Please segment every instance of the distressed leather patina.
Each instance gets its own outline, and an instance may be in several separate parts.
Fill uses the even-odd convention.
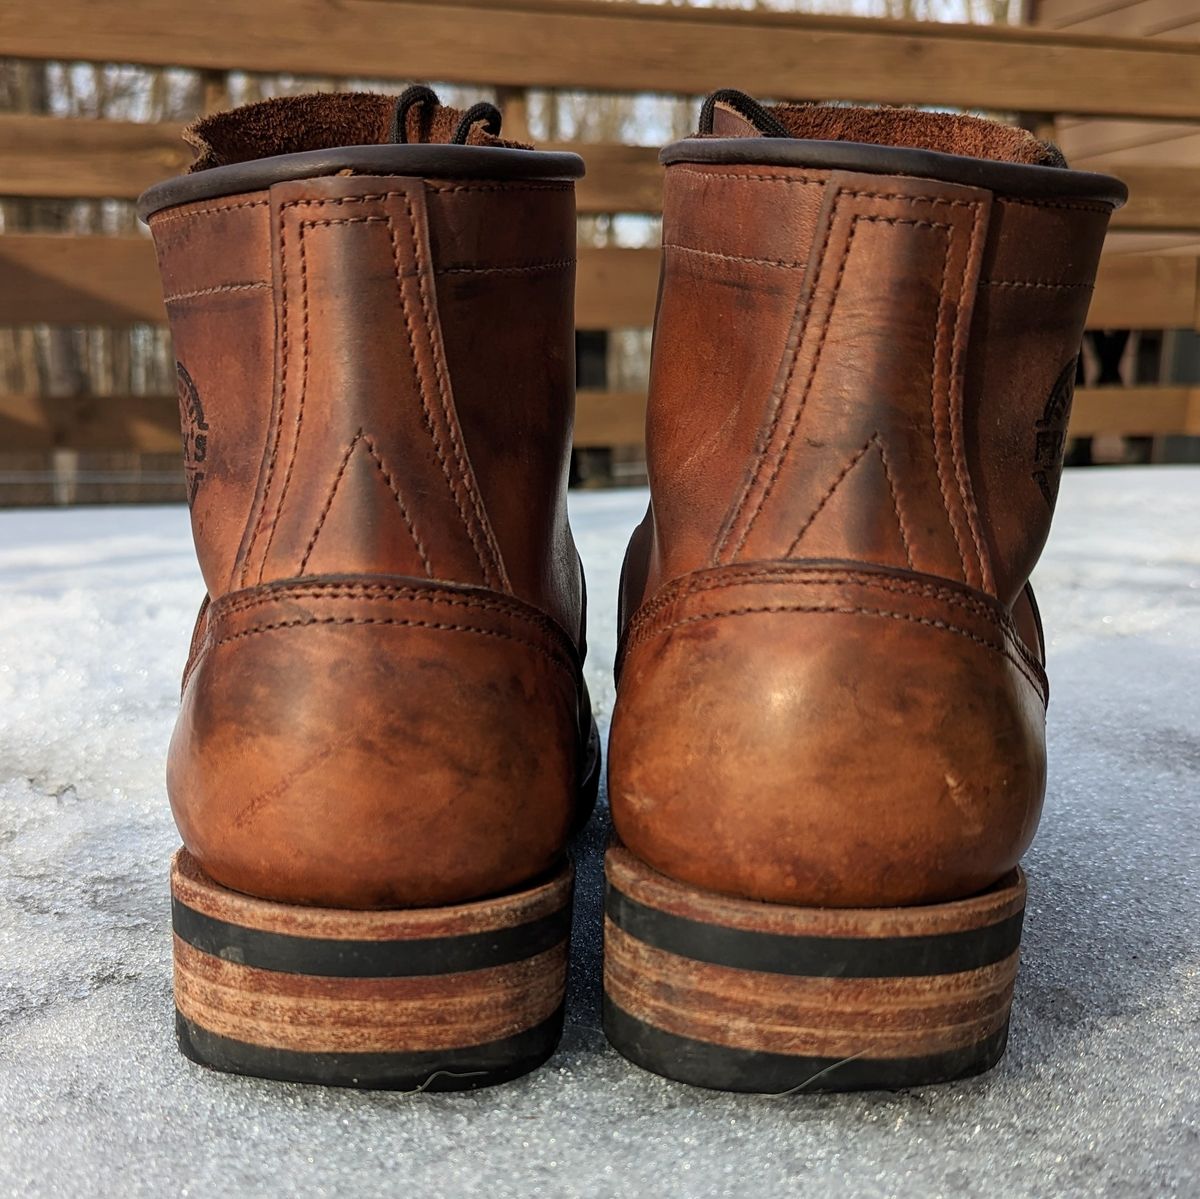
[[[1057,151],[1014,129],[933,114],[784,105],[757,121],[718,103],[707,129],[665,150],[664,261],[654,343],[647,430],[651,507],[629,546],[623,578],[619,689],[610,746],[610,797],[618,835],[631,852],[665,875],[711,891],[796,905],[861,906],[934,903],[974,894],[1011,871],[1036,831],[1046,782],[1044,646],[1029,580],[1050,528],[1084,322],[1106,227],[1124,192],[1117,181],[1064,169]]]

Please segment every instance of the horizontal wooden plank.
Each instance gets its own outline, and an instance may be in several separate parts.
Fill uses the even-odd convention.
[[[1090,118],[1063,118],[1056,121],[1056,139],[1071,165],[1080,169],[1103,171],[1142,166],[1157,167],[1200,167],[1200,125],[1193,123],[1094,119]]]
[[[1117,434],[1144,436],[1172,434],[1200,435],[1200,387],[1079,388],[1076,393],[1070,426],[1070,436]],[[641,444],[644,436],[646,400],[644,393],[612,393],[585,391],[578,395],[576,422],[576,446],[587,447]]]
[[[182,141],[182,125],[100,120],[0,113],[0,195],[51,198],[101,198],[134,199],[152,184],[184,171],[194,152]],[[661,209],[662,174],[657,148],[606,144],[557,143],[543,148],[582,153],[589,170],[576,191],[580,213],[655,212]]]
[[[1036,25],[1054,28],[1062,28],[1103,13],[1111,12],[1135,5],[1138,0],[1031,0],[1027,8],[1028,20]]]
[[[643,328],[652,324],[658,286],[660,252],[655,249],[582,248],[578,256],[576,303],[576,324],[582,329]]]
[[[156,453],[174,453],[180,450],[178,402],[175,396],[82,396],[60,397],[19,395],[0,395],[0,444],[5,450],[26,449],[127,449]]]
[[[164,317],[153,251],[148,238],[12,234],[0,236],[0,327],[38,323],[119,325],[137,322],[161,322]],[[1126,254],[1105,256],[1089,320],[1090,327],[1155,328],[1190,328],[1200,324],[1197,295],[1200,260],[1187,256]],[[648,326],[652,320],[658,282],[659,252],[655,249],[583,248],[579,254],[576,320],[580,328],[595,329]]]
[[[646,397],[644,392],[620,393],[588,390],[579,392],[577,397],[574,438],[575,445],[580,448],[641,445],[645,437]]]
[[[1197,18],[1185,0],[1109,0],[1105,3],[1080,3],[1075,0],[1066,4],[1037,4],[1031,16],[1035,23],[1078,32],[1092,32],[1125,36],[1176,36],[1171,30],[1184,27]]]
[[[0,236],[0,326],[37,323],[78,324],[121,324],[165,321],[154,250],[148,237],[73,236],[57,234],[9,234]]]
[[[1117,256],[1130,254],[1178,255],[1200,259],[1200,233],[1170,233],[1135,231],[1111,231],[1105,241],[1104,252],[1106,256]]]
[[[0,326],[40,323],[69,324],[123,324],[142,321],[161,322],[165,319],[153,250],[149,238],[125,237],[11,234],[0,236]],[[657,285],[659,254],[657,250],[585,248],[580,251],[578,269],[577,323],[584,328],[646,326],[651,322]]]
[[[20,450],[48,450],[54,448],[54,431],[41,396],[11,395],[0,395],[0,446],[6,452]]]
[[[1200,323],[1200,308],[1198,304],[1200,260],[1185,256],[1122,254],[1102,257],[1095,291],[1088,316],[1088,327],[1141,329],[1196,328]]]
[[[1071,32],[1094,32],[1122,36],[1143,36],[1156,38],[1191,40],[1200,36],[1197,32],[1200,16],[1193,5],[1183,0],[1136,0],[1122,9],[1106,15],[1075,23]]]
[[[7,114],[0,114],[0,160],[5,164],[0,180],[0,194],[16,196],[134,198],[156,181],[180,172],[191,159],[191,151],[181,140],[181,126],[170,124],[148,124]],[[661,210],[662,173],[657,148],[608,144],[556,143],[552,148],[582,153],[589,170],[577,189],[580,213],[655,213]],[[1116,172],[1130,185],[1131,201],[1114,217],[1114,228],[1149,230],[1200,230],[1200,169],[1131,166]]]
[[[846,17],[573,0],[480,0],[434,4],[404,0],[194,0],[183,6],[171,0],[56,0],[31,21],[21,5],[0,6],[0,56],[108,61],[335,76],[433,79],[508,86],[544,86],[700,94],[718,81],[766,95],[945,104],[987,109],[1200,120],[1200,47],[1187,43],[1089,37],[1049,30],[896,22]]]
[[[562,143],[552,147],[580,154],[585,159],[587,174],[577,185],[577,206],[580,213],[659,213],[662,208],[663,169],[658,160],[659,150],[655,147],[631,146],[608,144],[580,144]]]
[[[1117,169],[1113,172],[1126,182],[1130,190],[1128,203],[1115,213],[1112,224],[1114,229],[1185,231],[1200,229],[1200,167],[1173,167],[1132,166]]]
[[[1106,434],[1149,435],[1179,434],[1200,435],[1200,387],[1137,386],[1129,387],[1081,388],[1076,391],[1069,431],[1074,436]]]
[[[83,450],[123,449],[170,453],[178,451],[177,402],[174,396],[47,397],[0,395],[0,443],[6,451],[64,448]],[[1104,434],[1149,435],[1178,434],[1200,435],[1200,387],[1133,387],[1129,388],[1084,388],[1077,391],[1070,429],[1073,436]],[[574,443],[581,448],[640,445],[644,437],[646,396],[639,392],[581,391],[578,396]]]
[[[58,198],[134,198],[153,183],[181,172],[194,156],[181,138],[181,125],[124,122],[3,113],[0,118],[0,195]]]

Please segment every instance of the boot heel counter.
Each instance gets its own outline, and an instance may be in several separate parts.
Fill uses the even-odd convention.
[[[226,887],[278,901],[356,907],[413,906],[454,903],[509,889],[548,869],[560,858],[572,817],[578,765],[578,661],[573,647],[552,622],[522,604],[497,595],[406,580],[302,580],[233,594],[212,605],[206,633],[187,684],[169,758],[168,783],[172,807],[185,844],[207,873]]]
[[[643,609],[627,636],[610,752],[610,796],[617,832],[634,853],[666,874],[708,889],[786,903],[857,906],[931,902],[971,895],[1012,869],[1034,834],[1045,788],[1044,676],[998,604],[970,589],[927,577],[860,569],[762,564],[692,576]]]

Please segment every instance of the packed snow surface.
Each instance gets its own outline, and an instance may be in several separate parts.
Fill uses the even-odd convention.
[[[568,1026],[560,1052],[538,1073],[501,1087],[460,1095],[357,1093],[213,1074],[184,1060],[173,1047],[167,864],[176,839],[163,789],[163,760],[177,704],[178,680],[201,591],[183,508],[115,508],[0,513],[0,1195],[129,1196],[748,1196],[1135,1196],[1200,1194],[1200,468],[1071,471],[1064,484],[1055,530],[1035,579],[1049,640],[1051,769],[1043,828],[1026,862],[1031,891],[1010,1052],[996,1072],[966,1083],[888,1094],[754,1098],[711,1093],[668,1082],[629,1065],[606,1045],[599,1023],[601,813],[577,848],[581,876]],[[591,592],[590,686],[604,724],[611,710],[615,590],[624,541],[645,506],[644,492],[577,493],[571,506]]]

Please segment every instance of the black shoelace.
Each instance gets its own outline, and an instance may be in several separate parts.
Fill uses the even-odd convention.
[[[487,102],[479,102],[463,113],[451,137],[451,144],[465,144],[475,124],[483,122],[487,133],[493,136],[499,136],[501,129],[502,115],[496,106]]]
[[[705,100],[701,110],[698,130],[701,135],[712,134],[717,104],[724,104],[752,123],[763,136],[787,138],[791,136],[785,126],[763,106],[747,94],[737,89],[730,88],[716,91]]]
[[[435,92],[425,85],[413,85],[408,88],[397,98],[394,109],[389,137],[390,142],[394,144],[403,144],[407,142],[407,120],[409,112],[415,107],[429,105],[436,107],[440,102]]]
[[[407,129],[408,115],[413,108],[428,105],[436,107],[441,103],[437,95],[429,86],[413,85],[406,89],[396,100],[389,135],[390,143],[404,145],[407,141]],[[501,132],[502,115],[495,105],[484,101],[474,105],[462,114],[450,138],[450,144],[466,145],[475,124],[484,123],[486,132],[497,137]]]

